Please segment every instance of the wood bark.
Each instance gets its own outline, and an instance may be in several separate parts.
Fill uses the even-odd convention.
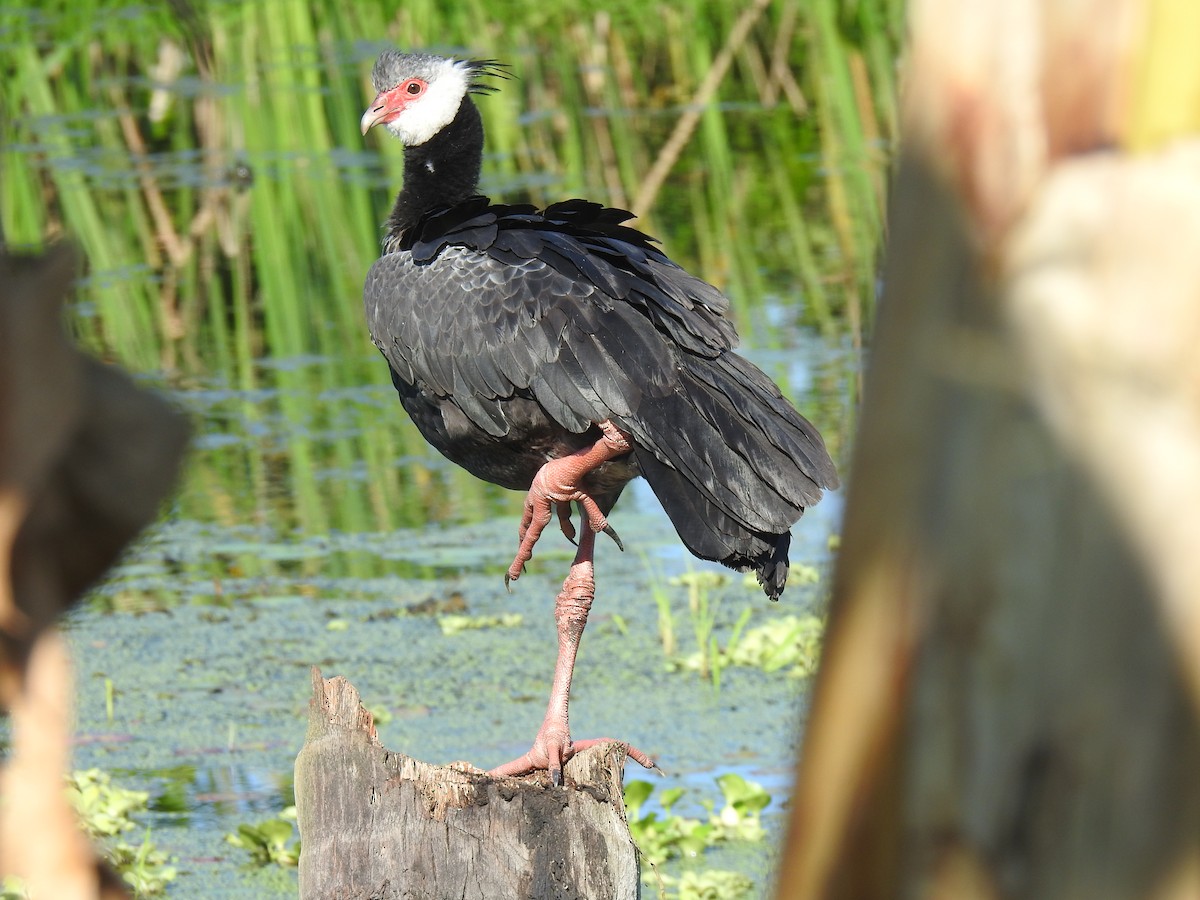
[[[1062,3],[915,0],[912,9],[903,155],[892,192],[887,264],[825,649],[806,732],[779,898],[1195,898],[1200,894],[1200,447],[1200,104],[1185,127],[1163,136],[1160,120],[1141,111],[1164,18],[1195,6],[1127,0]],[[1189,50],[1173,77],[1195,85],[1198,56]]]
[[[639,896],[639,866],[624,814],[622,783],[625,748],[616,742],[591,747],[567,762],[564,787],[551,787],[544,773],[524,778],[495,778],[464,763],[434,766],[385,749],[378,740],[370,713],[361,708],[358,691],[341,676],[326,680],[315,667],[307,739],[295,762],[295,787],[301,844],[299,871],[301,900],[337,900],[423,898],[430,900],[491,900],[508,897],[536,900],[633,900]]]
[[[0,873],[21,875],[34,896],[77,900],[127,896],[117,880],[98,864],[67,803],[63,782],[69,762],[73,682],[66,650],[53,622],[107,570],[130,540],[152,519],[177,476],[188,431],[185,420],[162,399],[135,386],[125,375],[82,354],[70,343],[61,325],[62,305],[77,267],[74,251],[61,244],[43,256],[21,257],[0,248],[0,705],[12,718],[12,746],[0,780]]]

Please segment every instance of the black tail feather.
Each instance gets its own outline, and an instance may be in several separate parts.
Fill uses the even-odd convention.
[[[739,571],[753,570],[768,597],[776,601],[785,587],[789,566],[787,553],[791,538],[790,531],[774,534],[751,530],[705,498],[689,479],[648,452],[635,449],[635,455],[643,475],[662,504],[686,547],[699,558],[716,561]]]
[[[680,375],[685,391],[644,400],[637,421],[630,423],[638,466],[666,511],[682,540],[693,554],[740,570],[753,569],[767,596],[777,599],[786,584],[791,525],[828,489],[838,486],[836,472],[817,430],[785,400],[772,382],[752,364],[731,353],[715,359],[688,358]]]

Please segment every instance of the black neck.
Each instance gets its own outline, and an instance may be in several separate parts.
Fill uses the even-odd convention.
[[[475,194],[481,169],[484,134],[481,119],[477,109],[469,97],[464,97],[455,118],[432,138],[421,145],[405,147],[404,183],[387,222],[387,237],[398,237],[433,208],[454,204]]]

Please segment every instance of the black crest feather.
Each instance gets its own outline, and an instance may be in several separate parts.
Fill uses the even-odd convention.
[[[471,79],[468,89],[469,93],[484,95],[494,93],[500,90],[498,86],[477,80],[484,77],[492,77],[504,80],[510,80],[514,77],[511,73],[508,65],[494,59],[473,59],[468,61]]]

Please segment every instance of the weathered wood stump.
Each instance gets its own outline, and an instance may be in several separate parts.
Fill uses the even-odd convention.
[[[522,778],[495,778],[463,762],[437,767],[385,749],[378,741],[371,714],[362,708],[358,691],[342,676],[325,680],[314,666],[308,733],[295,765],[295,788],[301,844],[299,875],[301,900],[332,900],[422,898],[556,900],[632,900],[639,896],[639,864],[624,815],[622,782],[625,748],[616,742],[598,745],[576,755],[565,767],[565,786],[553,788],[544,774]]]

